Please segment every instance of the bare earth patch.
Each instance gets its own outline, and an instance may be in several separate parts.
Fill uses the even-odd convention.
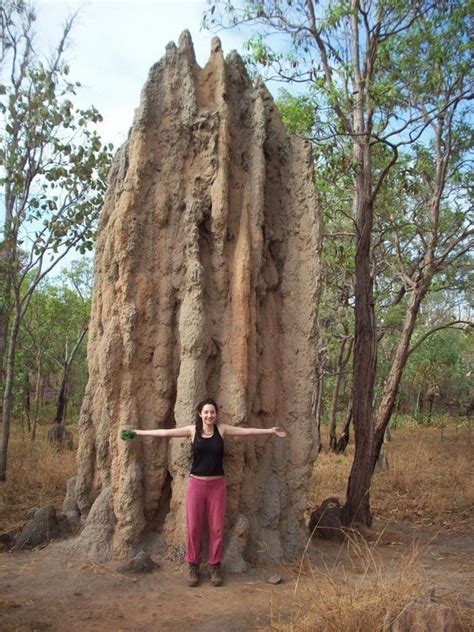
[[[222,588],[213,588],[206,577],[197,589],[186,588],[184,567],[165,560],[156,572],[135,577],[119,573],[116,565],[98,565],[64,558],[54,545],[28,553],[3,554],[0,558],[0,629],[5,632],[98,630],[103,631],[165,631],[192,630],[198,632],[268,630],[365,630],[362,616],[379,619],[379,626],[370,628],[382,630],[384,607],[396,607],[399,597],[415,596],[434,588],[436,600],[453,605],[465,631],[472,625],[473,564],[474,536],[466,533],[453,535],[415,532],[407,527],[393,526],[379,532],[376,543],[355,543],[350,546],[317,540],[308,547],[308,554],[301,564],[273,567],[259,567],[245,575],[230,575]],[[278,585],[267,584],[267,578],[273,574],[282,575],[284,582]],[[354,618],[354,604],[348,609],[346,601],[358,601],[361,612]],[[355,625],[348,628],[342,617],[345,611]]]

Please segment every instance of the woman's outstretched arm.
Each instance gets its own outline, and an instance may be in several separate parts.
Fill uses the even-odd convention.
[[[133,439],[137,436],[148,436],[162,438],[191,437],[193,432],[194,426],[186,426],[168,429],[142,430],[137,429],[127,430],[121,430],[121,438],[124,440],[129,440]]]
[[[219,424],[219,430],[223,435],[236,436],[251,436],[266,435],[273,434],[281,438],[286,437],[286,432],[283,428],[279,427],[263,428],[249,428],[238,426],[233,426],[226,424]]]

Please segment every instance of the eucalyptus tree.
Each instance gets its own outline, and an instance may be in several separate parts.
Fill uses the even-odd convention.
[[[351,218],[355,234],[354,283],[355,338],[353,355],[352,408],[355,436],[355,454],[342,515],[345,524],[359,522],[370,525],[372,521],[369,493],[372,476],[384,431],[390,417],[406,357],[405,344],[409,342],[420,305],[441,263],[450,264],[463,254],[471,234],[463,201],[460,220],[453,222],[441,238],[441,208],[451,200],[446,187],[466,160],[468,141],[462,131],[462,123],[466,128],[465,105],[473,96],[469,82],[469,40],[470,18],[467,1],[356,0],[321,3],[311,0],[258,0],[243,2],[228,0],[209,0],[210,7],[203,22],[211,28],[250,25],[260,28],[248,43],[249,54],[269,77],[308,86],[316,96],[320,127],[313,140],[318,143],[329,142],[333,145],[349,142],[351,154],[346,156],[346,172],[350,175]],[[388,178],[402,151],[408,152],[416,144],[430,155],[432,170],[427,189],[425,226],[430,226],[418,267],[420,276],[406,277],[400,293],[410,295],[402,338],[403,344],[395,355],[394,380],[390,374],[375,428],[374,399],[378,337],[376,323],[374,284],[377,273],[376,253],[385,229],[374,239],[377,216],[385,210],[379,206]]]
[[[97,216],[102,203],[111,156],[112,147],[103,145],[94,126],[102,119],[96,108],[81,109],[74,106],[73,100],[79,85],[69,80],[69,67],[65,60],[65,51],[72,27],[73,17],[66,22],[55,50],[46,58],[38,54],[34,27],[36,18],[33,6],[22,0],[5,0],[0,7],[0,45],[3,82],[0,87],[0,161],[3,165],[0,182],[2,188],[5,212],[0,266],[1,314],[0,357],[4,374],[2,423],[2,441],[0,451],[0,481],[5,481],[6,473],[16,347],[20,325],[37,286],[71,250],[77,249],[82,253],[92,248]]]

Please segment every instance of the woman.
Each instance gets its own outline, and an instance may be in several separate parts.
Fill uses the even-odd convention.
[[[195,424],[178,428],[150,430],[122,430],[121,437],[125,440],[133,439],[135,436],[172,437],[190,437],[192,442],[192,467],[187,486],[186,498],[187,545],[185,558],[189,565],[188,587],[196,587],[199,583],[199,564],[201,537],[206,520],[209,534],[208,559],[211,570],[211,582],[213,586],[220,586],[222,582],[220,567],[223,558],[224,526],[226,495],[226,485],[223,468],[224,437],[229,436],[250,436],[273,434],[279,437],[286,437],[286,432],[279,427],[265,428],[246,428],[217,423],[218,407],[214,399],[206,399],[198,404]]]

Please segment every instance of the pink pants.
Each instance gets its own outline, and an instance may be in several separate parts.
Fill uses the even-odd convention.
[[[185,559],[188,563],[198,563],[200,559],[200,551],[201,539],[206,519],[208,527],[209,540],[208,551],[208,563],[212,565],[220,563],[223,559],[224,523],[226,500],[226,482],[224,478],[204,480],[191,476],[188,481],[186,496],[187,548]]]

